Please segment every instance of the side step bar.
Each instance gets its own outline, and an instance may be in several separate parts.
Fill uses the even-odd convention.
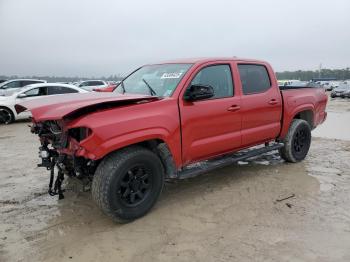
[[[239,161],[245,160],[262,154],[282,148],[285,145],[282,143],[274,143],[274,144],[246,151],[242,151],[234,154],[224,156],[216,159],[204,161],[198,163],[192,164],[186,167],[180,171],[178,171],[177,177],[180,179],[184,179],[196,176],[213,170],[231,165]]]

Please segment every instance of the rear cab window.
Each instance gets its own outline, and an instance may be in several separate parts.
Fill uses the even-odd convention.
[[[248,95],[252,94],[263,93],[267,91],[271,86],[271,82],[267,69],[264,65],[254,64],[238,64],[238,69],[242,85],[242,91],[244,95]]]

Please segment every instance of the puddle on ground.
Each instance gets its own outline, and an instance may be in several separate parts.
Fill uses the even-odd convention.
[[[350,141],[350,112],[328,112],[328,115],[326,120],[323,124],[319,126],[314,130],[313,129],[312,135],[316,137],[328,138],[335,139],[346,140]]]

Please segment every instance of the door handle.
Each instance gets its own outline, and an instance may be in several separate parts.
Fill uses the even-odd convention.
[[[278,101],[276,99],[272,99],[268,102],[270,105],[274,105],[278,104]]]
[[[238,105],[234,105],[230,106],[227,110],[227,111],[231,111],[232,112],[240,110],[240,106]]]

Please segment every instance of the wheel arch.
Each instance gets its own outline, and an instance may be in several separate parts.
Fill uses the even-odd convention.
[[[176,162],[170,148],[168,144],[163,138],[155,137],[139,141],[122,146],[110,151],[105,155],[102,157],[104,158],[111,154],[115,152],[129,147],[136,146],[140,146],[148,149],[156,154],[160,159],[163,165],[164,170],[166,179],[167,178],[175,178],[177,175],[177,167]]]
[[[314,129],[315,126],[314,121],[315,121],[314,116],[315,118],[314,110],[314,106],[311,104],[305,104],[307,105],[300,106],[296,108],[291,112],[287,111],[284,115],[283,121],[282,124],[282,128],[280,134],[278,138],[280,139],[284,139],[294,119],[301,119],[307,121],[310,126],[311,129]]]
[[[315,128],[314,127],[314,113],[312,109],[307,109],[302,111],[301,111],[295,114],[293,118],[294,119],[300,119],[305,120],[309,124],[311,129]]]

